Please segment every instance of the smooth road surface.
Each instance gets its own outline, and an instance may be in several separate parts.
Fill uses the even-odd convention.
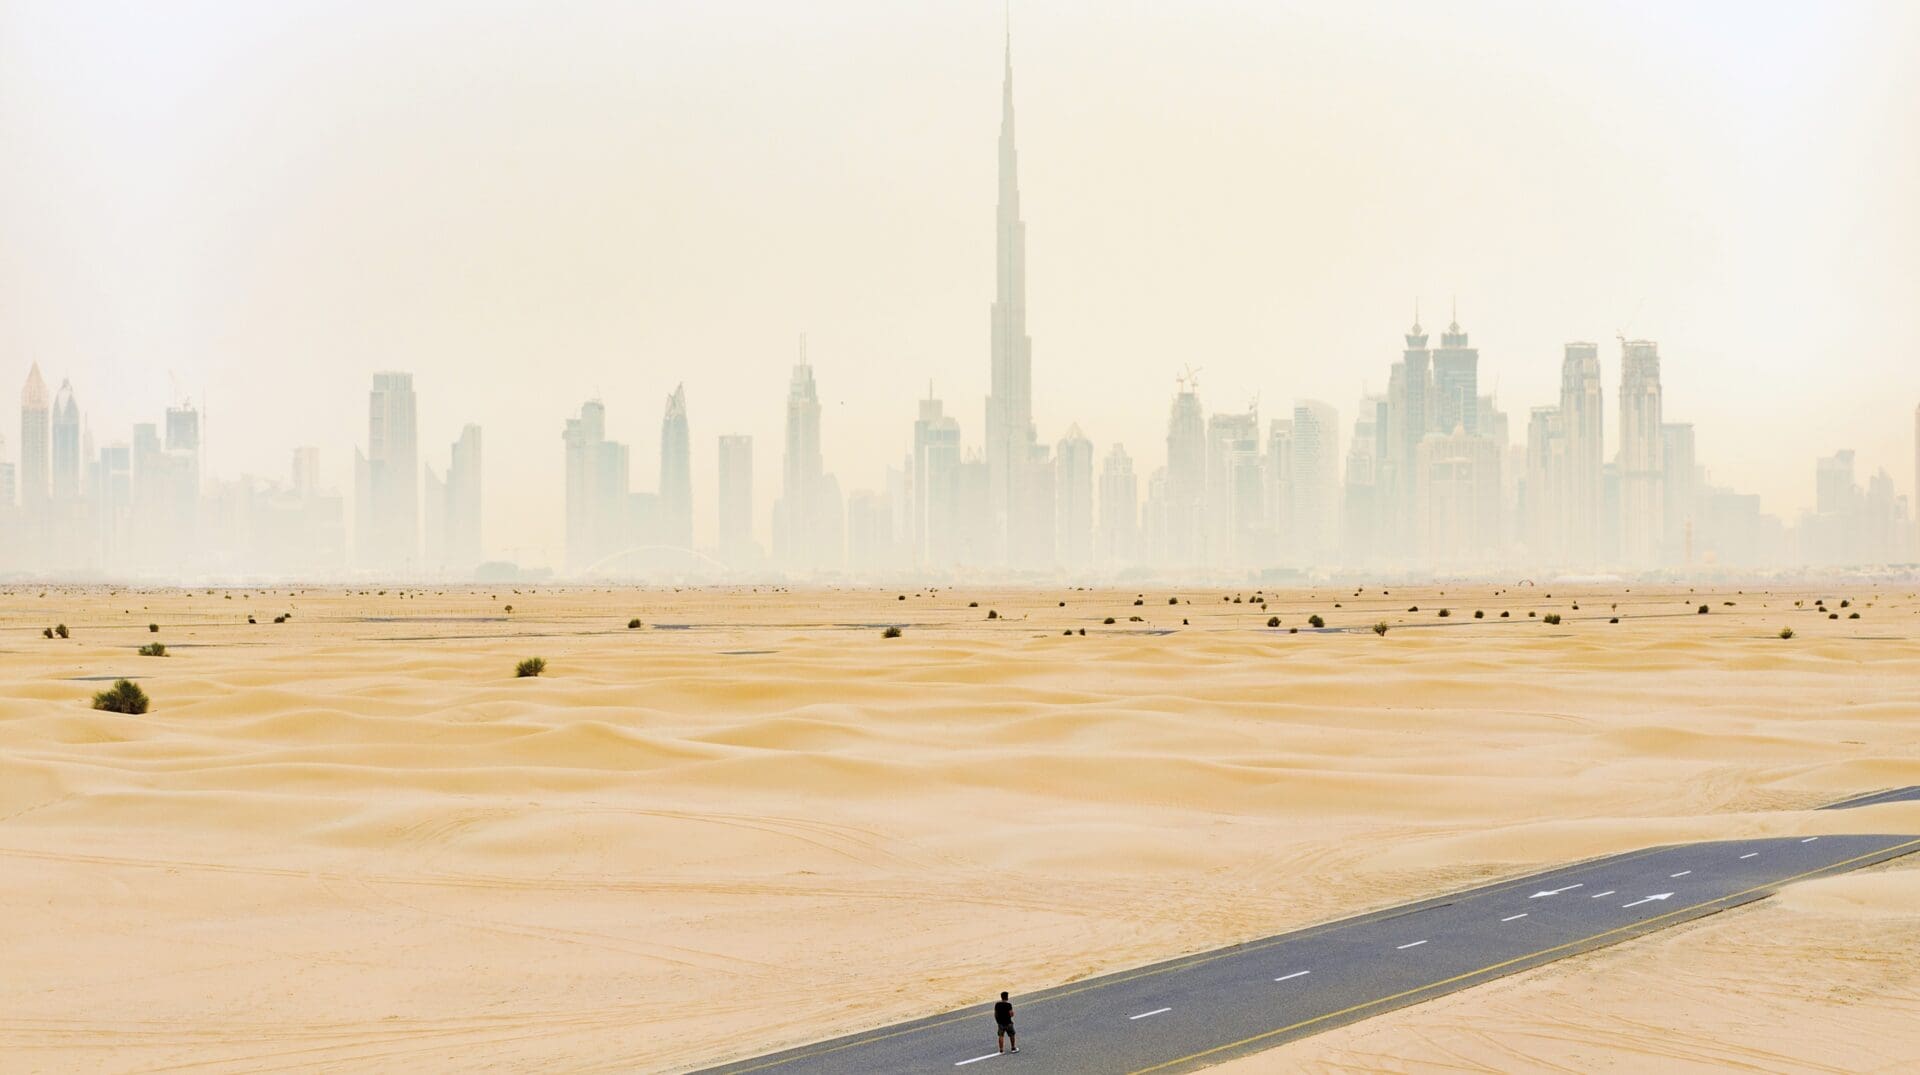
[[[1138,1075],[1192,1071],[1351,1022],[1766,897],[1792,882],[1854,870],[1920,850],[1920,837],[1891,835],[1821,835],[1666,846],[1626,853],[1013,998],[1021,1052],[998,1055],[990,1009],[996,983],[984,980],[978,1006],[709,1069],[704,1075],[953,1072],[975,1075],[1020,1068],[1057,1075]],[[1849,799],[1836,808],[1920,798],[1920,787]]]

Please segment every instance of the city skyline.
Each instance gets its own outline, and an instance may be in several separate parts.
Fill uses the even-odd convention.
[[[1353,430],[1344,427],[1356,412],[1356,403],[1392,390],[1377,379],[1384,364],[1376,365],[1385,317],[1363,328],[1341,316],[1310,320],[1332,322],[1314,333],[1338,332],[1345,357],[1336,362],[1302,362],[1298,356],[1259,363],[1267,369],[1251,378],[1245,360],[1246,345],[1221,351],[1200,348],[1163,355],[1157,377],[1133,376],[1122,389],[1115,378],[1106,377],[1103,360],[1089,357],[1085,335],[1046,329],[1049,314],[1063,305],[1056,275],[1054,293],[1031,294],[1027,258],[1031,253],[1039,280],[1046,279],[1046,264],[1073,265],[1085,261],[1089,251],[1052,240],[1034,246],[1026,232],[1038,205],[1041,237],[1077,213],[1072,199],[1043,202],[1021,186],[1027,177],[1017,169],[1013,135],[1015,50],[1026,40],[1008,41],[1004,27],[996,27],[995,58],[1001,67],[998,148],[985,186],[997,187],[992,244],[995,250],[991,291],[982,287],[979,263],[960,275],[971,281],[965,292],[942,300],[942,305],[963,311],[985,295],[990,312],[989,363],[962,357],[939,361],[873,363],[859,346],[823,346],[810,318],[797,318],[779,334],[788,338],[803,328],[815,333],[814,364],[819,373],[821,418],[819,432],[823,473],[837,475],[845,498],[862,491],[885,492],[889,471],[913,448],[899,432],[912,418],[901,419],[902,402],[913,397],[875,397],[903,367],[918,380],[931,373],[946,414],[958,419],[966,451],[978,448],[991,457],[1002,440],[1001,454],[1012,457],[1023,438],[1032,446],[1052,446],[1070,427],[1083,430],[1102,460],[1116,443],[1126,447],[1144,499],[1152,474],[1168,461],[1159,453],[1165,445],[1164,432],[1154,429],[1167,387],[1179,368],[1198,367],[1206,380],[1204,425],[1221,413],[1253,409],[1244,404],[1265,397],[1269,417],[1289,412],[1292,401],[1325,399],[1339,417],[1332,452],[1344,458]],[[460,407],[459,394],[467,388],[443,371],[433,377],[419,373],[414,355],[400,354],[368,367],[408,370],[421,377],[426,399],[455,398],[451,405],[430,404],[421,409],[422,434],[429,443],[446,443],[470,421],[488,428],[495,447],[488,459],[501,465],[487,472],[492,494],[484,498],[490,547],[509,558],[560,566],[565,560],[555,482],[540,477],[555,470],[549,431],[543,436],[544,446],[520,433],[521,423],[537,423],[542,413],[530,400],[520,402],[514,420],[496,424],[495,411]],[[659,391],[684,380],[693,403],[689,459],[682,469],[690,473],[694,544],[710,547],[716,540],[714,436],[721,428],[752,437],[755,471],[776,474],[781,466],[779,427],[753,415],[769,413],[772,394],[758,390],[765,375],[790,363],[791,347],[770,344],[753,362],[763,375],[746,379],[736,370],[721,393],[698,387],[703,363],[696,354],[680,362],[642,362]],[[1687,436],[1699,444],[1698,458],[1718,480],[1735,488],[1754,488],[1739,481],[1741,473],[1753,470],[1751,433],[1728,437],[1724,412],[1716,418],[1714,409],[1727,403],[1720,394],[1699,391],[1698,381],[1684,389],[1688,378],[1698,378],[1715,357],[1699,347],[1699,337],[1682,335],[1678,344],[1662,318],[1657,325],[1637,309],[1633,328],[1660,339],[1669,356],[1664,391],[1668,412],[1678,407],[1693,427]],[[1488,356],[1479,364],[1480,386],[1504,386],[1494,395],[1515,416],[1553,398],[1550,393],[1512,387],[1547,381],[1550,387],[1565,390],[1564,372],[1552,354],[1530,346],[1524,352],[1499,342],[1505,323],[1538,318],[1542,312],[1532,308],[1510,309],[1510,300],[1497,291],[1485,299],[1483,289],[1468,289],[1468,310],[1473,312]],[[1880,426],[1869,413],[1866,421],[1848,421],[1845,439],[1803,441],[1797,452],[1799,462],[1763,466],[1760,486],[1770,512],[1791,522],[1799,505],[1816,506],[1810,483],[1804,480],[1805,459],[1844,448],[1856,449],[1869,468],[1888,465],[1898,489],[1912,490],[1911,476],[1897,474],[1911,453],[1899,442],[1863,434]],[[298,447],[317,446],[322,486],[352,490],[358,483],[340,449],[357,441],[302,440],[293,444],[248,444],[238,467],[229,459],[205,468],[211,477],[231,478],[240,473],[284,474],[283,466],[268,464]],[[664,430],[660,442],[664,451],[654,456],[639,395],[575,385],[569,409],[588,396],[605,400],[611,426],[606,438],[636,445],[630,468],[644,474],[667,470]],[[1050,46],[1047,64],[1039,65],[1043,77],[1037,80],[1023,74],[1021,85],[1050,86],[1058,102],[1060,61],[1072,58],[1071,49],[1062,49],[1062,22],[1040,10],[1031,17],[1037,35]],[[1436,406],[1458,412],[1462,403],[1444,341],[1433,353]],[[771,505],[782,490],[778,483],[763,481],[754,486],[755,541],[771,543]],[[241,429],[254,408],[207,410],[208,451],[233,442],[223,438],[228,422]],[[120,404],[117,395],[94,394],[82,368],[62,369],[57,377],[49,376],[63,384],[101,411]],[[1618,399],[1603,401],[1598,412],[1607,460],[1620,450],[1620,428],[1614,420]],[[1665,452],[1665,424],[1656,417],[1636,427],[1635,451],[1645,458],[1658,438]],[[1038,156],[1052,160],[1056,169],[1065,146],[1057,117],[1040,127],[1056,136],[1043,144]],[[985,155],[977,144],[942,146],[977,176]],[[950,209],[963,218],[980,221],[983,200],[977,190],[971,198],[955,199]],[[568,375],[569,362],[540,362],[546,381],[577,382],[583,378]],[[941,351],[968,352],[965,336],[978,341],[977,328],[971,333],[944,333]],[[1591,475],[1599,445],[1576,437],[1571,443],[1589,462],[1579,473]],[[1603,378],[1606,395],[1624,389],[1621,368],[1609,361]],[[1425,248],[1445,243],[1416,244],[1415,259],[1431,267],[1442,253]],[[1010,417],[998,423],[1013,431],[1011,439],[981,425],[993,425],[997,407]],[[1037,344],[1026,329],[1030,304],[1043,328]],[[1635,548],[1645,551],[1661,541],[1661,535],[1634,535]],[[301,406],[286,424],[298,425],[323,406]],[[1575,526],[1563,537],[1571,542],[1594,533],[1593,527]],[[1559,337],[1611,338],[1603,332],[1561,331]],[[66,432],[53,454],[65,458],[75,437]],[[209,386],[215,399],[235,389],[228,381]],[[1905,426],[1899,407],[1888,407],[1895,428]],[[175,389],[156,402],[177,403],[185,394]],[[1037,156],[1030,145],[1017,164],[1028,165]],[[1334,459],[1336,469],[1351,469],[1356,459]],[[941,253],[942,260],[957,260],[960,248]],[[1329,385],[1329,370],[1328,366],[1346,383]],[[1513,420],[1516,441],[1528,422]],[[1485,272],[1469,268],[1459,274],[1470,279]],[[1591,502],[1594,491],[1583,486],[1582,502]],[[1731,321],[1724,323],[1729,334],[1744,326]],[[209,392],[205,387],[194,394],[204,402]],[[977,384],[987,390],[977,397],[970,389]],[[1365,290],[1376,293],[1387,289],[1385,283]],[[1600,318],[1589,312],[1582,319],[1589,323]],[[1127,310],[1116,321],[1132,321]],[[1006,509],[995,508],[997,516],[1008,517]],[[1382,273],[1383,282],[1401,274]],[[1035,351],[1043,357],[1036,365],[1031,358]],[[496,425],[507,425],[505,439]],[[1020,29],[1029,27],[1023,13]],[[88,421],[99,411],[88,409]],[[1259,438],[1271,442],[1267,430]],[[1818,418],[1817,413],[1794,418]]]

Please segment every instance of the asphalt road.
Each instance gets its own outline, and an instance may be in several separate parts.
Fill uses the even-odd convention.
[[[949,1072],[963,1068],[976,1075],[1017,1068],[1057,1075],[1138,1075],[1192,1071],[1427,999],[1764,898],[1789,883],[1861,868],[1920,850],[1920,837],[1891,835],[1825,835],[1664,846],[1616,855],[1014,998],[1021,1053],[998,1055],[990,1009],[998,984],[983,981],[980,1005],[705,1070],[704,1075]],[[1920,797],[1920,786],[1876,793],[1833,805],[1833,809]]]

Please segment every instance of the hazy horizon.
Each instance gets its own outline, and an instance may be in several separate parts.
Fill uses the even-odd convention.
[[[122,439],[181,395],[205,406],[207,474],[284,477],[295,446],[319,447],[323,482],[349,494],[373,370],[411,370],[419,400],[420,458],[440,469],[463,424],[486,430],[486,548],[497,556],[561,564],[561,426],[591,396],[607,403],[609,436],[631,443],[634,488],[655,487],[663,400],[684,380],[692,431],[695,541],[713,540],[717,436],[753,434],[758,533],[778,490],[786,378],[804,332],[822,396],[825,461],[846,490],[874,489],[910,449],[914,405],[930,383],[978,448],[986,390],[1003,23],[1000,4],[597,5],[514,11],[503,5],[196,5],[176,9],[0,4],[0,343],[0,384],[15,393],[36,360],[51,387],[70,377],[96,443]],[[1326,400],[1350,427],[1361,391],[1381,391],[1416,302],[1435,333],[1454,301],[1519,442],[1529,407],[1557,401],[1562,342],[1600,342],[1612,455],[1619,334],[1659,341],[1668,421],[1694,423],[1700,464],[1786,519],[1813,502],[1813,458],[1848,447],[1911,495],[1920,373],[1906,353],[1920,273],[1920,105],[1920,9],[1898,4],[1539,7],[1521,4],[1342,6],[1021,4],[1012,17],[1036,423],[1044,445],[1077,423],[1098,450],[1123,442],[1143,477],[1162,462],[1175,373],[1197,366],[1208,412]],[[5,459],[19,459],[18,425],[7,422]]]

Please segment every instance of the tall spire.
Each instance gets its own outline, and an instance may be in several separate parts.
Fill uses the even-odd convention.
[[[985,427],[990,499],[999,534],[1011,538],[1025,472],[1032,462],[1036,443],[1031,400],[1031,346],[1025,318],[1025,236],[1019,196],[1009,12],[1003,56],[1003,96],[998,151],[994,297],[990,313],[990,393],[986,401]],[[1009,540],[1009,552],[1017,556],[1018,541]]]

